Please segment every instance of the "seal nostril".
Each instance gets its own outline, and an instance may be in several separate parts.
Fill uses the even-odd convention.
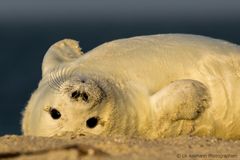
[[[86,126],[89,128],[93,128],[96,127],[96,126],[98,123],[99,118],[97,117],[91,117],[93,118],[89,118],[86,122]]]
[[[82,96],[82,100],[86,102],[88,101],[88,96],[86,92],[84,92],[80,95]]]
[[[72,92],[71,97],[72,98],[76,100],[78,100],[79,97],[81,97],[83,101],[88,102],[89,97],[87,93],[86,92],[82,92],[82,94],[80,91],[76,90],[77,91]]]
[[[72,92],[71,97],[75,99],[76,99],[80,96],[80,92],[76,90],[77,91]]]

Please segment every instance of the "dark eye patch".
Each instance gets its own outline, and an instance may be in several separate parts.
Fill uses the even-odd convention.
[[[54,108],[50,108],[50,111],[49,111],[52,118],[55,119],[55,120],[60,118],[61,117],[61,113],[56,109]]]
[[[98,117],[93,117],[89,118],[86,122],[86,126],[89,128],[93,128],[97,126],[99,119]]]

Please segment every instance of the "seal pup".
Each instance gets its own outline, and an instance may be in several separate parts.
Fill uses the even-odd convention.
[[[152,139],[162,137],[172,137],[180,135],[192,135],[216,137],[226,139],[240,139],[240,46],[221,40],[196,35],[174,34],[161,34],[159,35],[141,36],[107,42],[86,53],[82,52],[77,41],[69,39],[62,40],[52,45],[44,57],[42,65],[42,79],[29,101],[23,114],[22,129],[24,135],[48,136],[81,135],[117,135],[134,136]]]

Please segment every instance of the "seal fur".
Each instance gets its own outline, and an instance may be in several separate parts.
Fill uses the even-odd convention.
[[[42,67],[43,75],[38,87],[29,100],[23,115],[22,127],[24,135],[51,136],[71,134],[76,135],[116,135],[137,136],[147,138],[170,137],[182,135],[212,136],[227,139],[240,139],[240,101],[238,97],[240,93],[240,46],[225,41],[202,36],[178,34],[162,34],[160,35],[142,36],[117,40],[105,43],[84,54],[76,41],[67,39],[58,42],[49,48],[44,58]],[[57,120],[50,116],[53,108],[60,113],[61,117]]]

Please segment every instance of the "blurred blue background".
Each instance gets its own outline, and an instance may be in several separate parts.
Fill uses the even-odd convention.
[[[165,1],[157,0],[90,0],[83,1],[79,0],[66,1],[60,0],[54,0],[48,1],[44,0],[38,1],[27,0],[15,1],[7,0],[9,1],[0,1],[0,68],[1,74],[0,83],[1,85],[0,100],[0,135],[7,134],[21,134],[20,126],[21,112],[26,104],[31,94],[37,86],[38,82],[41,78],[41,65],[42,59],[49,46],[55,42],[64,38],[72,38],[78,40],[84,52],[89,50],[104,42],[120,38],[124,38],[133,36],[166,33],[187,33],[205,35],[226,40],[240,44],[240,3],[236,0],[227,1],[225,0],[203,0],[199,1],[187,0],[169,0]]]

